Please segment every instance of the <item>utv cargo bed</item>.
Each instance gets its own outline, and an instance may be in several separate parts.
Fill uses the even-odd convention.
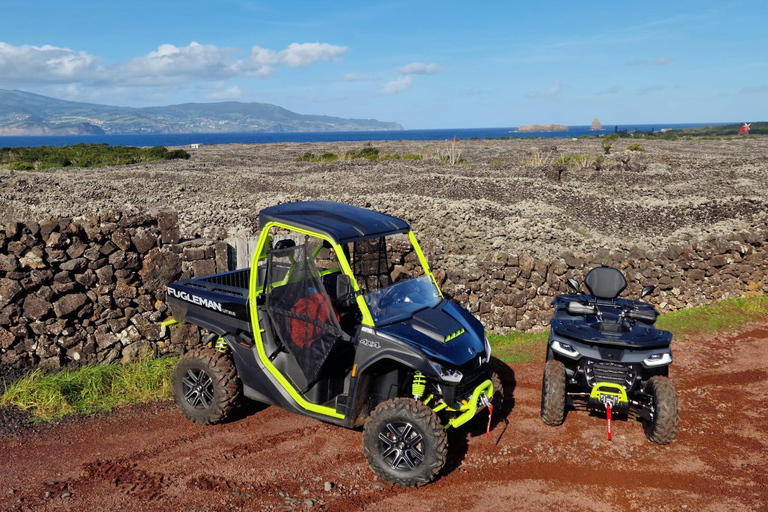
[[[218,334],[231,333],[250,330],[250,317],[248,306],[251,269],[242,269],[198,278],[184,279],[170,284],[167,288],[168,292],[167,301],[175,320],[181,323],[190,323],[198,325]]]

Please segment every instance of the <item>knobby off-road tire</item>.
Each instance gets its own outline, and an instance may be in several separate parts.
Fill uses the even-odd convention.
[[[419,486],[429,483],[438,474],[445,464],[447,452],[447,434],[436,414],[427,406],[413,399],[400,397],[389,400],[379,404],[365,423],[363,438],[364,453],[371,468],[377,476],[390,483],[400,486]]]
[[[181,357],[174,370],[172,384],[174,398],[183,415],[195,423],[210,425],[222,422],[236,406],[240,393],[241,386],[234,363],[229,356],[209,348],[191,350]]]
[[[566,371],[564,366],[561,362],[554,360],[548,360],[545,365],[542,382],[541,407],[540,416],[542,420],[546,425],[553,426],[559,426],[565,421],[566,396]]]
[[[646,437],[652,442],[663,445],[671,443],[675,437],[679,419],[678,412],[678,401],[675,387],[671,380],[662,376],[654,376],[647,381],[644,391],[651,396],[654,409],[653,421],[642,420]]]

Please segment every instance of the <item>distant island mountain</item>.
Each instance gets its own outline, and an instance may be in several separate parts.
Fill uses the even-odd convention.
[[[599,118],[594,118],[591,125],[591,130],[596,131],[602,130],[602,125],[598,119]]]
[[[386,122],[370,119],[349,119],[317,115],[302,115],[272,104],[256,103],[245,103],[232,101],[213,103],[188,103],[176,105],[138,108],[113,106],[67,101],[22,91],[0,89],[0,136],[112,134],[273,132],[309,132],[383,130],[403,130],[402,126],[395,122]]]
[[[551,124],[535,124],[529,125],[519,126],[516,130],[516,132],[553,132],[568,131],[569,127],[565,125]]]

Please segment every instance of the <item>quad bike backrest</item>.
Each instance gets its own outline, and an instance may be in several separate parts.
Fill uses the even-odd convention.
[[[588,273],[585,279],[584,283],[592,295],[599,299],[615,299],[627,286],[627,282],[622,273],[613,267],[602,266],[591,269]]]

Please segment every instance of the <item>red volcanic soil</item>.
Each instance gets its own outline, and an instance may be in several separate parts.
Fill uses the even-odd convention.
[[[501,369],[506,389],[506,419],[494,425],[489,442],[484,436],[484,418],[476,418],[473,429],[450,432],[450,461],[443,475],[433,484],[417,489],[393,487],[375,478],[362,456],[361,432],[335,427],[279,409],[251,404],[227,424],[203,428],[184,419],[170,402],[125,408],[113,413],[69,420],[57,426],[0,438],[0,510],[144,511],[313,510],[343,511],[442,510],[562,510],[566,511],[663,510],[721,511],[768,510],[768,425],[765,420],[768,389],[768,325],[754,325],[740,332],[692,337],[673,343],[676,359],[671,374],[679,392],[681,421],[677,439],[670,446],[658,446],[646,441],[639,422],[615,420],[613,441],[607,441],[604,417],[571,410],[563,427],[545,427],[538,418],[542,364],[527,363]]]

